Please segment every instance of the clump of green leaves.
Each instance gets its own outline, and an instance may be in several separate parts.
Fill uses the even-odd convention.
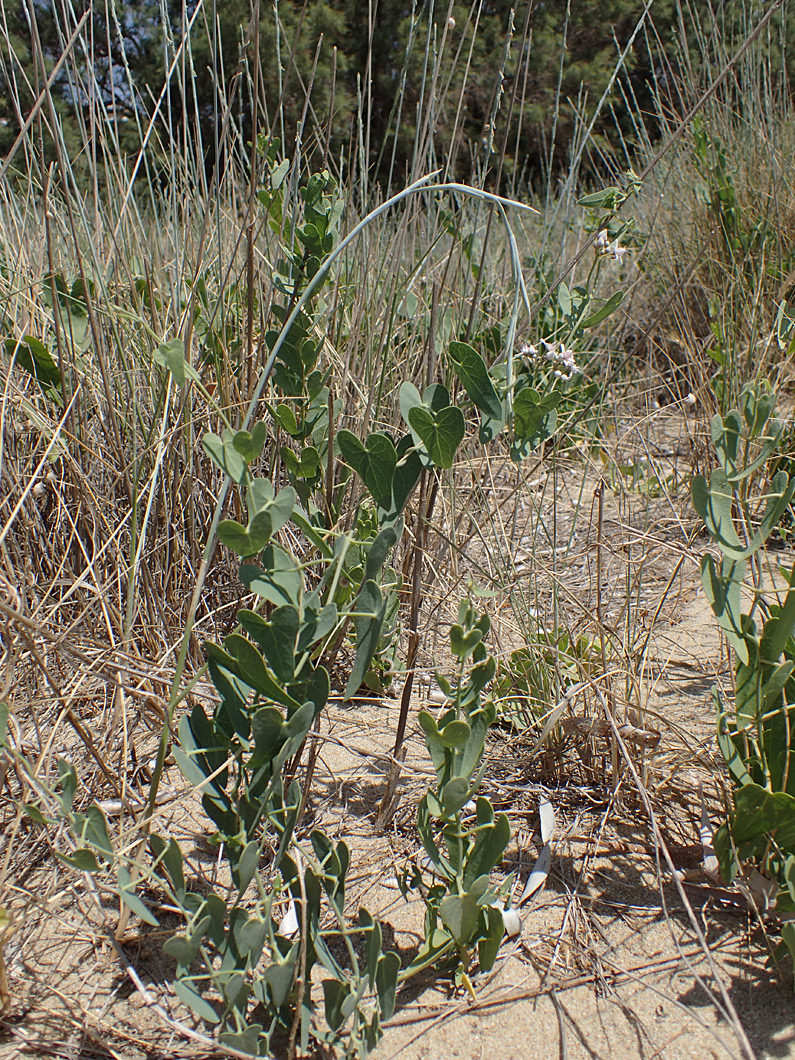
[[[443,960],[452,961],[458,982],[468,983],[475,956],[482,972],[492,968],[504,933],[501,897],[510,887],[493,888],[489,874],[502,859],[510,839],[510,825],[504,812],[496,815],[489,798],[476,795],[489,765],[484,756],[486,734],[496,717],[496,707],[483,694],[495,675],[496,663],[483,642],[491,624],[487,614],[478,614],[470,600],[463,600],[459,608],[458,621],[450,629],[450,649],[459,666],[450,678],[437,673],[437,682],[448,700],[437,718],[424,709],[418,717],[436,773],[436,784],[421,798],[417,813],[419,835],[432,873],[429,881],[417,863],[401,876],[403,891],[418,890],[426,901],[425,942],[409,971],[414,971]]]
[[[500,721],[511,723],[521,729],[526,729],[548,713],[550,706],[562,698],[571,687],[581,681],[584,673],[596,670],[601,664],[601,654],[597,645],[584,635],[576,636],[561,628],[555,638],[552,631],[539,628],[527,633],[525,646],[514,651],[499,665],[493,689],[494,700],[498,707]]]
[[[228,900],[216,892],[200,898],[185,891],[181,852],[175,843],[151,837],[154,864],[169,881],[175,901],[185,914],[185,929],[164,946],[177,961],[176,992],[203,1018],[222,1024],[222,1042],[256,1054],[267,1053],[273,1036],[298,1032],[305,1051],[311,1038],[365,1057],[380,1037],[380,1023],[393,1009],[399,964],[396,954],[381,952],[381,928],[365,909],[359,910],[357,927],[348,925],[344,901],[349,855],[347,847],[315,829],[306,843],[295,835],[305,799],[295,774],[307,736],[328,701],[331,686],[324,655],[350,622],[356,630],[355,655],[345,694],[352,696],[371,667],[388,609],[379,583],[382,567],[403,532],[402,520],[358,541],[354,532],[328,542],[314,530],[291,485],[276,491],[270,482],[251,473],[267,437],[261,422],[250,430],[205,436],[205,451],[245,490],[247,523],[227,519],[218,525],[219,539],[241,557],[240,578],[258,602],[237,612],[240,627],[220,644],[206,643],[209,672],[220,699],[210,714],[199,702],[180,724],[176,758],[183,773],[202,791],[202,806],[216,827],[214,840],[228,865],[232,886]],[[274,538],[290,522],[308,537],[303,550],[314,553],[312,565],[303,564]],[[323,1021],[310,992],[311,972],[318,963],[325,969]],[[297,911],[291,932],[283,927],[284,902]],[[359,959],[351,937],[364,936],[366,959]],[[334,940],[345,946],[348,962],[340,962]]]
[[[503,936],[503,902],[510,886],[493,887],[489,879],[510,841],[510,823],[478,792],[486,771],[485,739],[497,709],[485,694],[497,668],[484,643],[490,621],[466,598],[449,635],[457,672],[437,679],[448,701],[438,718],[425,711],[419,715],[437,778],[419,804],[418,829],[433,876],[418,864],[402,878],[404,890],[419,888],[426,902],[425,941],[418,956],[402,974],[397,954],[383,951],[381,926],[362,908],[352,923],[344,902],[350,854],[344,841],[300,828],[315,758],[304,749],[330,698],[330,670],[342,660],[349,668],[343,694],[349,701],[363,685],[382,690],[395,668],[400,580],[389,560],[404,535],[403,513],[416,487],[453,469],[474,413],[484,445],[506,432],[513,459],[520,460],[554,434],[562,394],[558,371],[540,384],[526,365],[515,371],[512,350],[489,366],[473,344],[451,340],[444,364],[445,380],[421,389],[407,379],[399,389],[400,430],[375,430],[365,438],[335,426],[342,409],[323,361],[323,317],[318,292],[332,271],[342,205],[334,179],[325,171],[300,178],[274,144],[266,149],[265,181],[258,196],[280,247],[272,275],[275,294],[264,345],[271,352],[250,411],[261,398],[269,418],[202,437],[203,450],[238,490],[234,517],[217,522],[217,539],[240,558],[239,577],[252,599],[236,614],[238,626],[219,643],[206,643],[207,668],[218,698],[210,707],[198,701],[179,723],[175,758],[184,775],[200,792],[225,882],[208,893],[190,890],[183,849],[170,837],[149,836],[149,865],[141,853],[130,866],[111,848],[102,814],[71,811],[76,778],[66,770],[62,814],[79,842],[68,863],[87,872],[109,871],[118,864],[117,885],[127,908],[151,924],[157,921],[136,890],[138,875],[159,884],[184,921],[163,948],[177,962],[173,990],[198,1016],[217,1026],[224,1045],[262,1056],[286,1037],[290,1053],[313,1043],[363,1058],[378,1043],[382,1021],[392,1013],[399,979],[433,965],[449,964],[465,985],[473,967],[492,968]],[[160,345],[153,359],[180,384],[198,379],[178,339]],[[587,299],[574,302],[568,293],[565,327],[587,328]],[[196,331],[211,358],[226,342],[208,319]],[[342,520],[342,503],[353,485],[353,517]],[[323,1003],[312,992],[313,975],[322,979]],[[420,516],[428,523],[433,503],[429,500]],[[158,761],[162,764],[168,735],[164,731]]]
[[[775,908],[782,913],[795,911],[795,587],[795,569],[782,571],[787,583],[783,596],[756,590],[748,614],[743,609],[742,592],[748,567],[756,568],[756,584],[761,583],[761,561],[766,543],[793,498],[795,481],[782,469],[767,479],[766,470],[782,437],[783,425],[772,417],[776,397],[766,383],[746,384],[740,394],[740,407],[713,418],[710,433],[719,464],[708,481],[701,475],[694,477],[691,499],[722,555],[719,564],[711,554],[702,559],[702,584],[720,627],[734,651],[735,692],[733,709],[728,708],[717,688],[714,693],[718,712],[718,743],[735,786],[732,810],[714,837],[723,877],[730,881],[743,877],[751,866],[775,883]],[[789,922],[782,926],[782,941],[795,955],[795,931]]]

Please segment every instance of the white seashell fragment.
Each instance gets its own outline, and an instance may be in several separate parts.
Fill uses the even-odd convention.
[[[287,938],[292,938],[296,936],[299,928],[295,903],[291,900],[288,910],[286,914],[281,921],[278,928],[278,933]]]
[[[517,937],[521,932],[522,926],[522,921],[516,909],[512,908],[506,909],[502,901],[496,900],[490,904],[494,908],[499,910],[502,914],[505,933],[506,937],[511,938]]]
[[[106,817],[120,816],[123,812],[124,806],[122,801],[118,799],[110,799],[97,802],[97,806]]]
[[[509,938],[517,937],[521,932],[522,926],[522,922],[518,912],[514,909],[503,909],[502,912],[506,936]]]

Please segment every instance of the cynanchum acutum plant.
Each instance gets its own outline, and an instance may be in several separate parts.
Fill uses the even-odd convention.
[[[714,841],[722,874],[727,881],[747,879],[752,868],[767,878],[767,898],[787,920],[781,925],[782,943],[795,956],[795,924],[787,918],[795,909],[795,568],[781,570],[787,584],[781,593],[761,589],[765,545],[786,512],[795,493],[795,478],[782,468],[775,470],[775,455],[782,439],[783,425],[772,417],[776,398],[766,381],[744,385],[738,407],[711,419],[711,436],[718,464],[709,479],[697,474],[692,483],[692,500],[721,556],[719,560],[707,553],[701,564],[703,588],[721,630],[734,651],[734,702],[730,708],[716,687],[714,694],[718,715],[718,744],[735,786],[732,806]],[[748,604],[744,599],[743,587],[750,566],[756,587]]]
[[[76,778],[68,764],[62,766],[63,788],[58,815],[70,825],[73,850],[64,856],[74,868],[91,873],[113,871],[123,904],[150,925],[158,920],[141,894],[141,879],[165,892],[185,923],[163,946],[176,963],[173,990],[200,1018],[219,1025],[219,1042],[254,1055],[267,1055],[279,1043],[291,1057],[314,1041],[349,1055],[367,1056],[394,1008],[399,982],[429,965],[447,965],[469,988],[472,969],[492,967],[503,935],[503,888],[493,888],[489,876],[503,857],[510,835],[509,822],[478,792],[485,773],[485,739],[496,710],[485,694],[496,667],[484,644],[490,621],[474,609],[472,589],[450,631],[450,648],[458,669],[452,677],[436,676],[447,701],[438,718],[425,711],[418,716],[436,772],[436,783],[419,802],[417,824],[430,872],[418,863],[401,877],[404,891],[419,890],[426,904],[425,942],[415,960],[402,971],[397,953],[383,950],[381,925],[363,908],[351,921],[345,902],[349,849],[321,831],[299,829],[311,781],[312,753],[304,766],[304,748],[329,699],[331,662],[349,659],[343,698],[351,699],[365,681],[377,688],[380,655],[395,655],[399,578],[388,564],[404,533],[403,512],[419,483],[452,468],[474,411],[482,445],[508,433],[511,456],[519,461],[554,434],[563,390],[574,373],[513,357],[518,298],[502,357],[489,367],[472,343],[452,341],[447,350],[448,385],[403,383],[398,394],[403,432],[374,431],[365,438],[334,426],[341,407],[321,366],[322,322],[316,297],[341,249],[367,222],[338,245],[341,203],[329,173],[312,174],[291,196],[290,164],[267,151],[267,181],[259,196],[274,231],[283,239],[283,257],[275,264],[274,328],[266,334],[271,390],[261,399],[271,419],[203,437],[204,450],[239,491],[245,519],[214,522],[219,540],[240,557],[239,576],[253,603],[237,612],[238,627],[219,644],[206,643],[207,668],[218,697],[211,709],[197,702],[179,723],[174,755],[183,774],[196,788],[213,827],[220,882],[209,892],[190,889],[183,850],[173,837],[149,836],[150,862],[114,852],[102,810],[72,811]],[[543,338],[567,350],[621,301],[610,297],[595,313],[587,290],[560,294],[553,327]],[[198,382],[177,341],[161,346],[160,363],[183,383]],[[340,511],[354,474],[361,496],[344,530]],[[164,729],[149,804],[153,808],[169,735]],[[499,197],[458,185],[438,185],[498,203]],[[423,180],[377,209],[373,216],[422,188]],[[515,240],[511,239],[517,284],[524,291]]]

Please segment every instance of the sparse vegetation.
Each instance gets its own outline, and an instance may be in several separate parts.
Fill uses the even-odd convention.
[[[567,1034],[558,991],[591,991],[597,975],[643,987],[623,1008],[645,1027],[645,990],[667,1014],[685,1010],[665,975],[689,975],[711,1013],[682,1026],[689,1056],[708,1036],[720,1055],[765,1055],[773,1033],[795,1032],[740,1004],[732,964],[741,946],[759,1002],[777,1013],[792,986],[795,830],[792,770],[793,627],[791,356],[794,349],[792,102],[783,55],[791,18],[776,2],[757,11],[617,4],[614,61],[602,48],[578,74],[584,12],[521,11],[393,6],[405,64],[387,115],[382,24],[366,49],[329,50],[356,5],[224,11],[242,33],[234,45],[196,4],[169,12],[162,64],[147,53],[151,100],[119,37],[89,50],[98,16],[36,6],[2,26],[2,76],[10,91],[0,189],[0,813],[0,1033],[19,1047],[85,1055],[361,1056],[416,1055],[400,1028],[425,990],[453,1013],[549,997],[563,1053]],[[639,964],[616,932],[631,917],[661,932],[660,960]],[[528,103],[533,39],[545,91]],[[663,1039],[646,1028],[640,1055],[668,1055]],[[550,80],[551,39],[572,53]],[[598,99],[570,88],[593,73]],[[373,78],[354,91],[362,60]],[[276,91],[267,49],[280,57]],[[497,75],[487,107],[474,103]],[[163,30],[147,22],[139,45]]]

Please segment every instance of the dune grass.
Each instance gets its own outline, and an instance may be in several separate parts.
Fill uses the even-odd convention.
[[[552,333],[563,311],[559,286],[590,285],[596,297],[627,291],[619,311],[588,333],[577,352],[582,371],[567,390],[556,436],[523,462],[513,464],[501,443],[485,451],[471,433],[453,469],[437,473],[434,507],[409,509],[414,536],[425,517],[417,673],[430,673],[444,650],[444,636],[470,578],[490,594],[506,726],[537,753],[543,776],[564,781],[576,766],[647,814],[681,768],[681,757],[655,749],[678,725],[660,713],[652,654],[658,627],[695,561],[697,522],[687,502],[690,475],[704,466],[706,417],[733,406],[744,382],[765,377],[786,393],[793,340],[793,118],[787,82],[770,69],[768,38],[750,23],[731,41],[683,4],[681,24],[696,28],[695,42],[654,42],[653,10],[637,27],[659,56],[651,115],[629,98],[618,148],[594,135],[591,101],[559,101],[576,112],[578,128],[567,173],[548,160],[545,186],[524,186],[513,163],[508,191],[517,209],[456,191],[421,190],[375,217],[339,257],[314,307],[313,326],[333,398],[342,402],[336,425],[360,436],[397,427],[400,383],[453,382],[445,354],[451,339],[466,339],[493,365]],[[275,101],[259,97],[255,52],[242,52],[237,89],[257,98],[258,139],[247,144],[232,98],[219,91],[215,171],[202,166],[207,146],[170,123],[167,94],[139,118],[142,150],[121,154],[118,118],[94,90],[75,19],[63,26],[70,90],[80,99],[80,143],[66,142],[52,89],[34,85],[41,102],[0,182],[0,316],[5,344],[0,363],[0,562],[4,702],[8,705],[1,888],[11,913],[24,907],[26,858],[47,858],[60,842],[26,806],[44,806],[57,785],[59,755],[75,761],[85,796],[122,805],[121,839],[134,850],[143,816],[139,766],[203,687],[204,640],[220,641],[247,600],[232,557],[211,532],[218,515],[240,519],[241,500],[232,490],[219,510],[224,478],[200,444],[205,432],[240,427],[275,394],[264,373],[275,306],[288,306],[280,264],[303,214],[299,188],[310,172],[327,169],[339,200],[341,238],[398,190],[403,175],[393,171],[385,188],[371,181],[366,102],[344,152],[328,152],[328,100],[314,98],[307,83],[301,125],[276,156],[287,159],[278,223],[260,201],[272,137],[284,134]],[[455,115],[449,141],[455,144],[466,78],[467,49],[428,39],[420,98],[414,154],[406,181],[446,182],[448,166],[432,133],[439,112]],[[583,194],[625,181],[630,168],[646,178],[624,209],[626,257],[592,268],[600,211],[576,204]],[[499,187],[516,96],[495,94],[488,144],[471,172],[474,190]],[[591,719],[607,726],[607,760],[573,763],[566,737]],[[174,83],[191,72],[190,37],[167,54]],[[686,421],[692,444],[688,453],[663,439],[673,414]],[[261,466],[277,482],[286,476],[275,429]],[[744,1031],[718,976],[715,993],[748,1056]],[[189,368],[174,371],[167,344],[181,339]],[[518,25],[499,62],[504,65],[527,31]],[[395,563],[407,577],[413,568],[410,541]],[[408,120],[406,101],[397,96],[393,124]],[[520,264],[528,300],[517,297],[516,262]],[[14,71],[13,41],[5,41],[5,63]],[[400,605],[408,624],[411,601],[407,590]],[[401,640],[394,686],[400,691]],[[220,87],[231,71],[213,70]]]

